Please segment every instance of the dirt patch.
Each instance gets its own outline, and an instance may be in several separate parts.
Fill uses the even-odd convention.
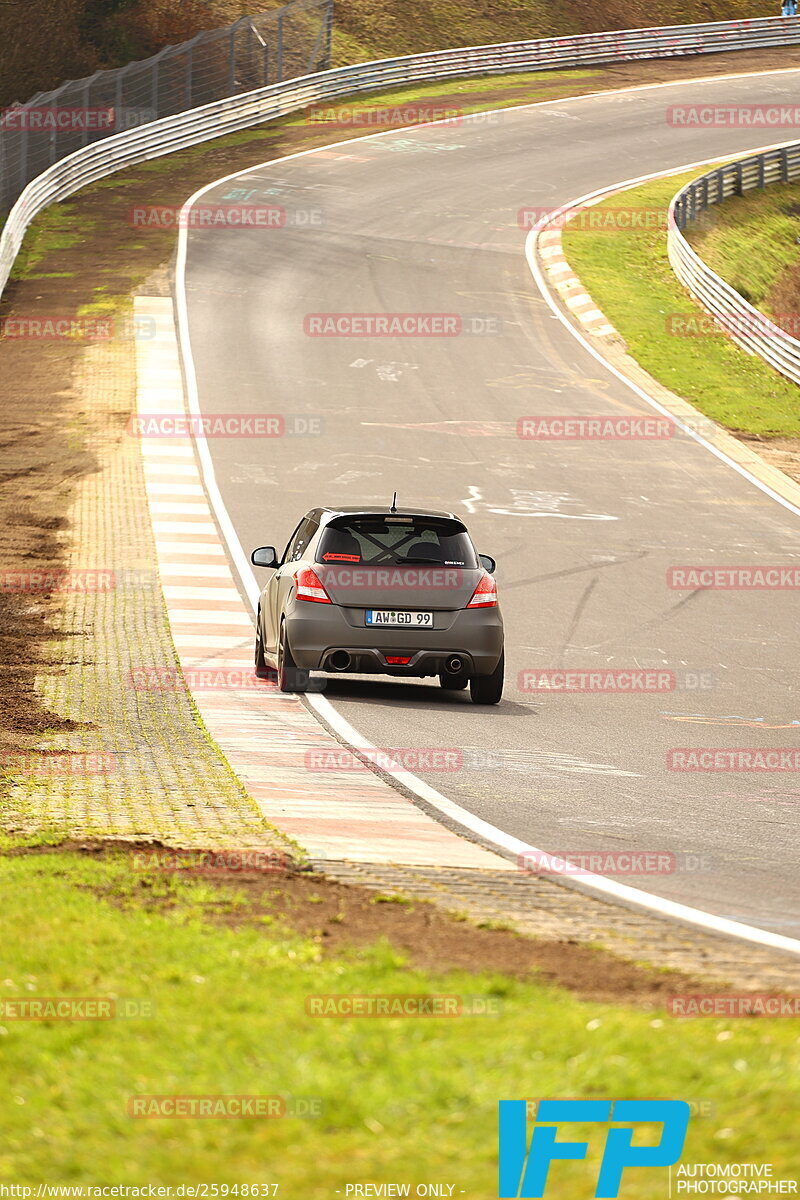
[[[583,999],[655,1007],[675,993],[703,990],[703,983],[676,971],[658,971],[635,965],[600,949],[589,948],[572,941],[539,941],[510,930],[480,927],[433,905],[332,880],[286,863],[273,870],[227,870],[220,852],[171,850],[157,843],[85,842],[67,841],[57,845],[11,850],[8,855],[47,855],[71,852],[97,859],[130,858],[133,887],[122,895],[112,886],[99,885],[90,889],[105,901],[123,906],[134,904],[164,912],[178,906],[178,898],[161,885],[172,877],[221,887],[219,902],[203,908],[205,918],[233,928],[262,923],[265,917],[316,941],[327,955],[388,940],[412,965],[433,974],[454,970],[495,973],[517,979],[535,979],[567,989]],[[234,889],[242,903],[230,903],[230,889]],[[175,864],[176,870],[164,870],[157,864]],[[197,867],[198,862],[221,864],[210,868]]]
[[[0,411],[0,751],[17,743],[17,736],[34,736],[50,729],[64,729],[66,722],[43,710],[34,689],[35,674],[52,663],[51,648],[56,635],[52,621],[57,609],[54,569],[61,564],[69,525],[63,516],[74,477],[96,468],[93,457],[83,445],[66,437],[62,417],[68,404],[75,401],[69,382],[81,349],[73,345],[37,345],[37,353],[31,353],[31,345],[5,338],[0,345],[4,383],[4,403]]]
[[[800,438],[782,437],[767,439],[736,433],[737,438],[761,457],[770,465],[780,470],[800,484]]]
[[[786,329],[793,336],[797,336],[797,314],[800,310],[800,265],[796,264],[785,269],[774,283],[768,294],[765,307],[769,313],[777,314],[773,319],[781,327]],[[796,211],[791,215],[798,215]]]
[[[42,585],[34,591],[19,591],[12,573],[61,569],[70,532],[63,515],[68,510],[75,480],[98,468],[95,431],[90,429],[75,382],[85,346],[80,340],[0,337],[0,370],[4,383],[4,403],[0,410],[0,754],[11,751],[42,732],[65,728],[59,717],[45,709],[32,684],[37,673],[59,669],[60,649],[56,647],[59,591]],[[136,206],[181,205],[194,190],[215,178],[285,154],[362,134],[363,130],[311,124],[298,126],[271,125],[123,171],[46,212],[25,239],[18,274],[8,286],[0,306],[0,319],[82,318],[100,314],[124,322],[126,297],[170,258],[174,247],[174,232],[132,227],[129,211]],[[774,68],[800,66],[800,48],[783,48],[778,56],[774,50],[658,62],[636,62],[600,69],[589,78],[564,81],[542,73],[510,91],[484,78],[467,85],[458,93],[425,92],[425,102],[444,106],[522,102],[675,79]],[[119,412],[120,434],[128,413]],[[798,470],[790,454],[790,474]],[[770,447],[781,456],[785,448]]]

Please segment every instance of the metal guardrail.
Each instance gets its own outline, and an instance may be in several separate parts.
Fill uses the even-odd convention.
[[[613,62],[800,44],[800,23],[780,17],[751,20],[598,33],[449,50],[359,64],[306,76],[230,97],[111,136],[80,149],[48,167],[25,188],[10,213],[0,237],[0,294],[5,285],[26,230],[36,215],[47,206],[120,169],[291,113],[335,98],[431,80],[474,75],[531,71]]]
[[[279,9],[242,18],[228,26],[202,32],[189,41],[167,47],[154,56],[117,69],[100,71],[88,78],[67,82],[48,93],[40,93],[25,103],[8,106],[0,113],[0,212],[6,213],[28,183],[59,159],[104,137],[230,96],[330,67],[333,0],[293,0]]]
[[[768,364],[795,383],[800,385],[800,341],[768,318],[711,269],[688,243],[682,231],[712,205],[717,204],[731,196],[800,178],[800,144],[794,144],[728,163],[699,177],[678,192],[671,202],[668,217],[668,253],[671,266],[680,281],[713,318],[714,325],[748,352],[760,355]]]

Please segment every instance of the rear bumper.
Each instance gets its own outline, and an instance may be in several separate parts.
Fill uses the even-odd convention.
[[[445,662],[455,654],[464,660],[464,672],[471,675],[489,675],[495,669],[503,649],[503,625],[499,607],[480,609],[465,609],[447,613],[447,628],[425,629],[377,628],[363,624],[363,610],[344,609],[340,606],[304,602],[294,599],[286,613],[286,631],[293,658],[299,668],[307,670],[325,670],[335,674],[357,673],[419,677],[436,675],[445,670]],[[346,653],[350,660],[345,670],[335,670],[328,661],[337,651]],[[388,664],[387,656],[410,656],[410,663],[403,665]]]

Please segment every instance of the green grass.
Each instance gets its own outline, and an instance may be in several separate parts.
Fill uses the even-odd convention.
[[[62,203],[50,207],[47,211],[36,219],[27,231],[21,248],[14,263],[11,274],[12,279],[27,277],[46,277],[46,275],[33,276],[34,268],[46,258],[49,254],[75,246],[83,240],[85,234],[76,226],[74,205]]]
[[[779,1174],[800,1169],[795,1131],[800,1050],[795,1022],[765,1019],[676,1021],[661,1014],[582,1002],[559,989],[479,974],[433,975],[410,969],[388,944],[323,958],[319,943],[261,918],[229,928],[219,916],[249,913],[239,896],[212,883],[159,876],[149,882],[130,869],[127,855],[101,860],[60,852],[2,859],[0,894],[4,919],[0,997],[105,996],[149,1001],[154,1016],[95,1022],[23,1022],[0,1019],[3,1083],[0,1181],[119,1182],[146,1182],[278,1182],[279,1197],[328,1198],[350,1181],[449,1181],[475,1199],[496,1195],[496,1103],[501,1098],[548,1096],[672,1096],[713,1105],[713,1114],[692,1120],[684,1158],[688,1161],[769,1158]],[[319,1098],[323,1114],[313,1120],[133,1120],[126,1112],[128,1096],[153,1093],[282,1095]],[[304,1013],[308,993],[442,993],[500,997],[502,1009],[498,1016],[427,1019],[321,1019]],[[597,1166],[596,1131],[585,1130],[594,1147],[589,1162],[559,1168],[547,1195],[559,1200],[592,1193],[588,1182]],[[665,1191],[648,1172],[634,1171],[625,1182],[625,1200],[646,1200]]]
[[[763,191],[754,191],[742,197],[730,197],[723,204],[712,206],[688,234],[688,240],[711,267],[754,305],[772,314],[770,293],[788,270],[800,264],[800,246],[796,243],[800,232],[800,190],[796,184],[773,185]]]
[[[434,97],[444,96],[457,98],[466,94],[475,100],[451,107],[465,113],[480,111],[484,108],[501,108],[564,94],[560,86],[598,77],[603,73],[599,70],[572,69],[471,77],[466,79],[449,80],[406,87],[370,94],[359,93],[322,103],[318,107],[323,110],[341,108],[359,111],[375,108],[408,105],[418,101],[424,103]],[[287,119],[285,124],[296,125],[307,124],[307,118],[301,112]],[[479,99],[482,90],[487,94],[485,102]],[[520,98],[519,89],[525,89],[525,96]],[[510,91],[511,95],[503,96],[502,91]]]
[[[754,357],[750,357],[722,334],[687,337],[671,333],[671,318],[704,313],[675,278],[667,258],[665,227],[660,228],[596,230],[567,226],[564,235],[565,254],[592,297],[626,341],[631,355],[658,381],[695,405],[703,413],[733,430],[766,437],[800,434],[800,405],[797,388]],[[599,210],[640,207],[654,213],[666,211],[669,201],[682,184],[700,172],[674,176],[625,191],[604,201]]]

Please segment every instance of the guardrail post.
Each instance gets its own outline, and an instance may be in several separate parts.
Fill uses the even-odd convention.
[[[123,103],[123,87],[124,69],[117,74],[115,81],[115,96],[114,100],[115,118],[115,131],[119,131],[119,123],[121,118]]]
[[[735,163],[735,194],[742,196],[744,191],[743,184],[743,167],[741,162]]]
[[[236,46],[235,39],[238,22],[231,26],[229,38],[229,53],[228,76],[228,94],[233,95],[235,91],[235,76]]]
[[[334,0],[327,0],[324,19],[325,23],[325,30],[324,47],[322,65],[322,69],[329,69],[331,65],[332,53],[332,35],[334,16]]]
[[[84,118],[86,123],[82,132],[81,139],[81,146],[84,147],[87,145],[89,136],[88,125],[88,114],[90,95],[90,86],[91,80],[87,80],[82,89],[82,97],[84,112]]]
[[[157,55],[153,60],[151,68],[152,75],[151,82],[151,110],[154,114],[154,119],[157,119],[159,114],[159,99],[158,94],[159,72],[159,65],[160,55]]]
[[[766,155],[760,155],[758,158],[758,185],[759,189],[763,189],[766,184]]]
[[[103,72],[98,71],[84,82],[82,88],[82,98],[84,110],[88,110],[91,102],[91,86],[100,76]],[[82,147],[86,146],[89,140],[89,130],[87,125],[82,134],[81,145]],[[115,103],[115,118],[114,131],[121,127],[117,127],[116,120],[116,115],[117,109]]]
[[[779,151],[781,163],[781,168],[782,182],[789,182],[789,171],[788,150],[784,148]]]
[[[21,192],[28,183],[28,177],[27,173],[28,167],[28,131],[26,127],[22,133],[20,139],[20,186],[19,191]],[[11,197],[9,197],[9,210],[13,202]]]
[[[13,193],[8,160],[10,156],[8,136],[4,128],[0,124],[0,219],[5,219],[5,215],[11,206]],[[15,137],[20,138],[19,132]]]

